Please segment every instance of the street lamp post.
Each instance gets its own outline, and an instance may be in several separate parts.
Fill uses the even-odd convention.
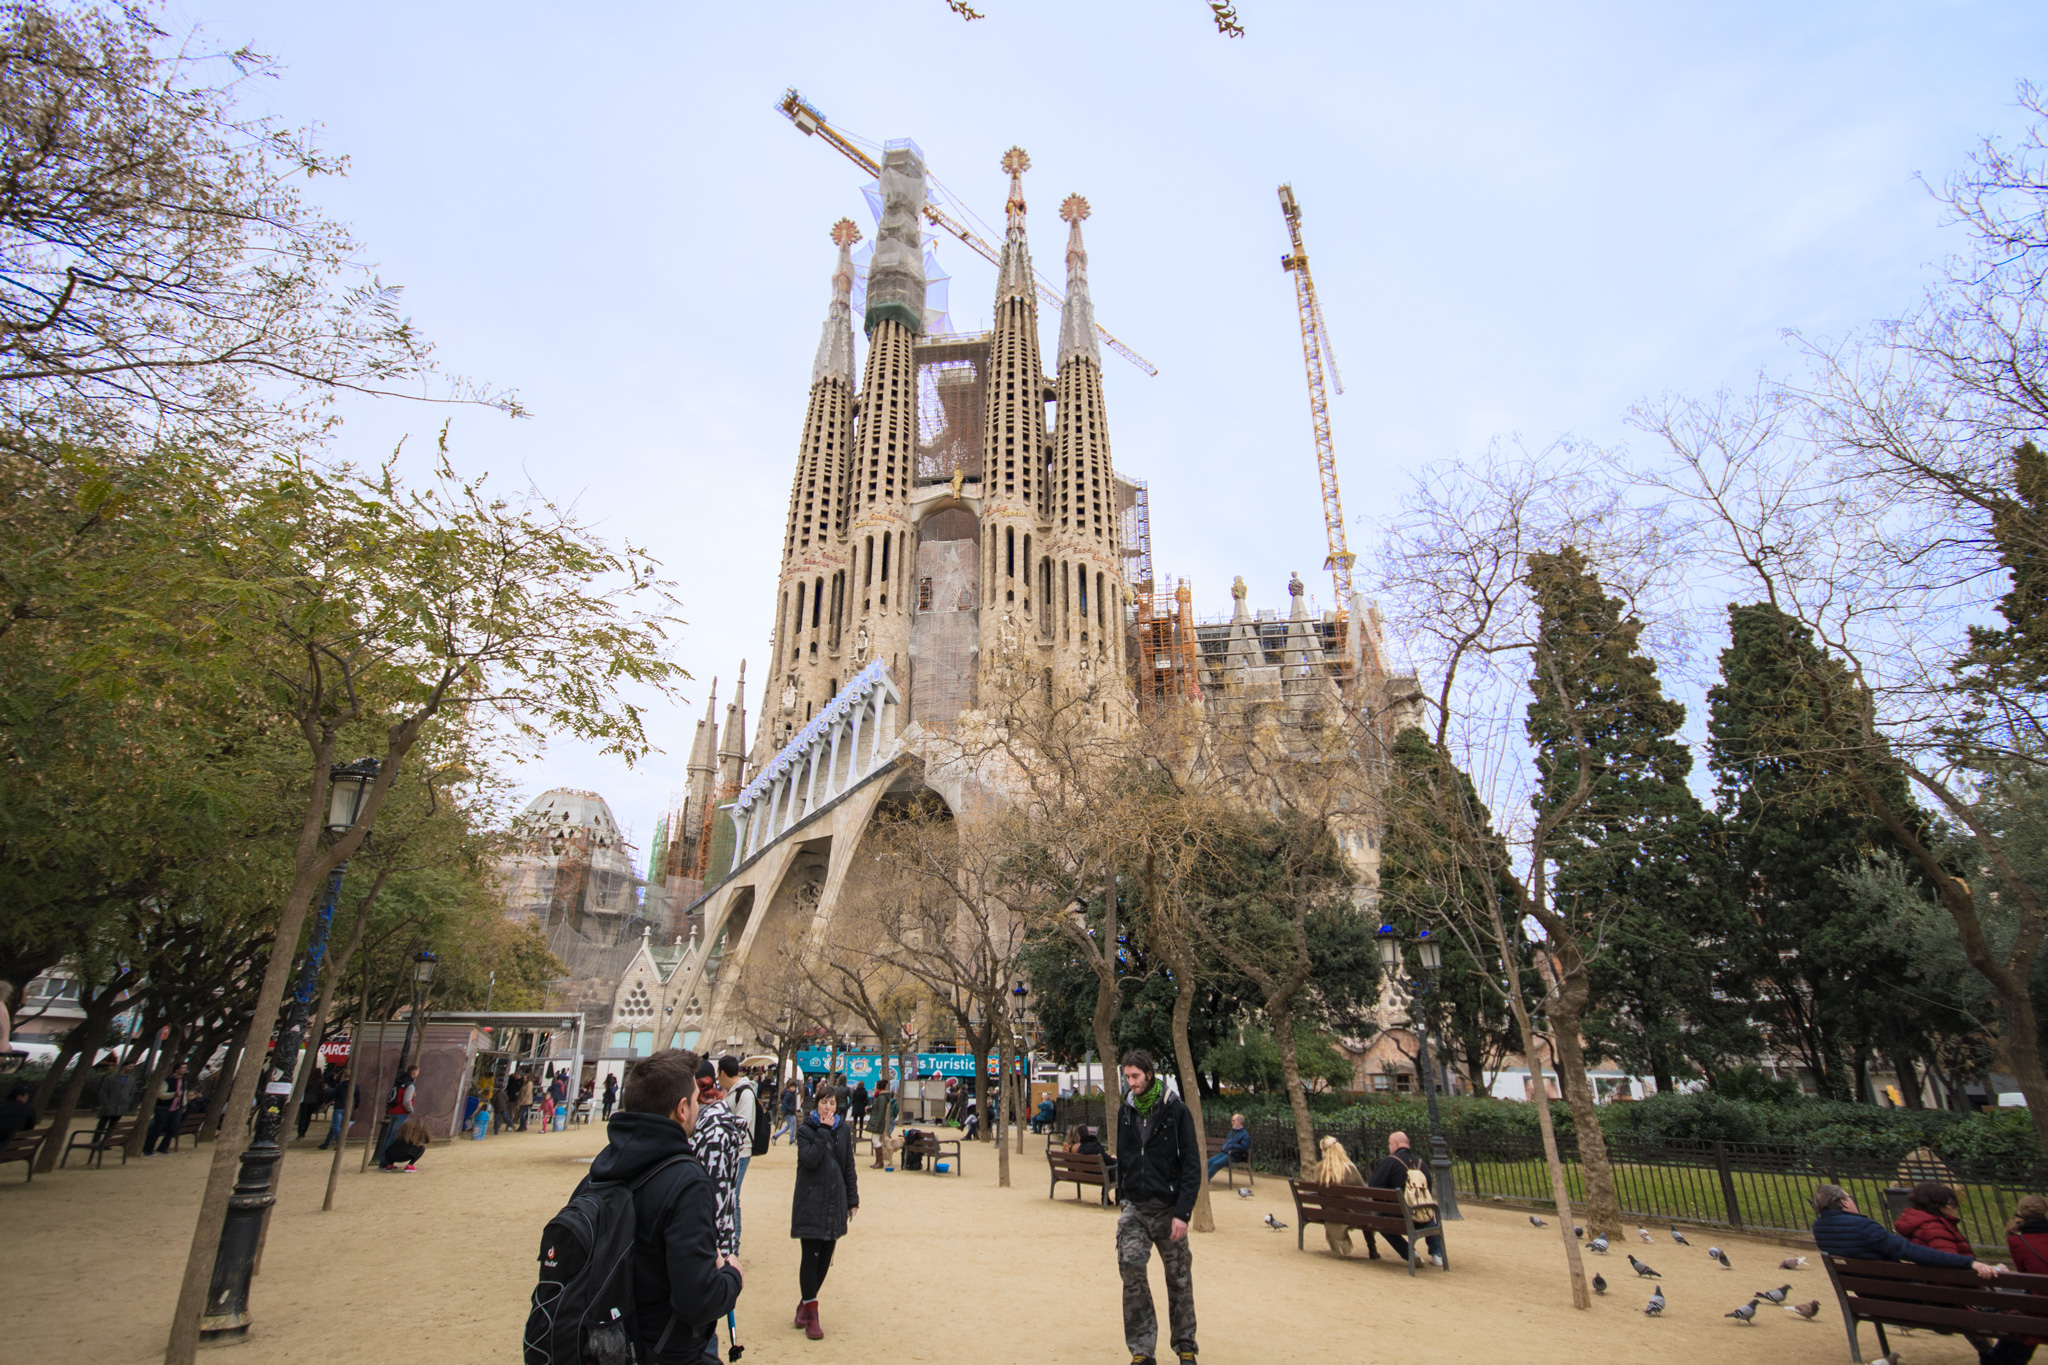
[[[1430,1127],[1431,1163],[1441,1218],[1452,1220],[1462,1219],[1456,1200],[1452,1161],[1442,1133],[1426,1013],[1426,1002],[1442,966],[1440,946],[1427,929],[1420,930],[1415,941],[1419,971],[1415,990],[1422,1003],[1414,1013],[1419,1043],[1419,1059]],[[1391,976],[1401,974],[1404,963],[1401,936],[1391,924],[1381,924],[1377,934],[1381,960]]]
[[[251,1319],[248,1310],[249,1293],[263,1238],[268,1212],[274,1201],[274,1177],[283,1152],[278,1140],[299,1052],[305,1044],[309,1014],[346,865],[345,861],[333,870],[309,942],[305,961],[289,1006],[286,1023],[267,1057],[258,1091],[253,1137],[240,1158],[237,1181],[224,1220],[200,1331],[202,1341],[230,1340],[246,1335]],[[327,834],[338,839],[354,826],[379,769],[378,760],[367,758],[331,767]]]

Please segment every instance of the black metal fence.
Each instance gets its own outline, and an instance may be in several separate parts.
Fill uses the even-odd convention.
[[[1843,1185],[1866,1214],[1889,1224],[1906,1187],[1929,1180],[1949,1185],[1961,1195],[1962,1225],[1975,1246],[2003,1256],[2006,1222],[2021,1195],[2048,1192],[2048,1165],[2015,1166],[1940,1160],[1922,1152],[1899,1162],[1795,1147],[1716,1142],[1646,1142],[1610,1137],[1607,1145],[1622,1214],[1665,1239],[1664,1229],[1674,1224],[1801,1237],[1811,1229],[1813,1189],[1822,1181]],[[1540,1136],[1453,1133],[1446,1135],[1459,1199],[1549,1206],[1554,1200]],[[1299,1171],[1298,1142],[1292,1120],[1263,1113],[1248,1118],[1254,1170],[1291,1177]],[[1317,1124],[1315,1138],[1336,1137],[1363,1170],[1387,1150],[1388,1128],[1362,1124]],[[1057,1113],[1058,1126],[1104,1124],[1105,1100],[1095,1096],[1061,1100]],[[1574,1139],[1560,1137],[1560,1153],[1571,1198],[1584,1203],[1583,1171]],[[1205,1126],[1212,1137],[1228,1131],[1230,1109],[1212,1100],[1205,1105]],[[1416,1150],[1427,1149],[1427,1133],[1409,1130]]]

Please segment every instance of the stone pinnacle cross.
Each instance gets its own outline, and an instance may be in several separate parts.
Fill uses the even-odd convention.
[[[849,218],[842,217],[831,227],[830,236],[835,245],[845,248],[861,240],[862,235],[856,224]]]

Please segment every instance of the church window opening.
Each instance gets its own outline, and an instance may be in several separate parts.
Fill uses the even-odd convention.
[[[874,562],[874,540],[873,536],[867,536],[865,543],[865,561],[863,575],[863,589],[871,586],[873,578]]]
[[[885,532],[882,538],[881,576],[885,594],[890,575],[890,534]]]
[[[796,631],[801,631],[805,608],[805,598],[807,583],[800,581],[797,588],[796,613],[794,625]]]
[[[812,629],[818,629],[821,623],[824,589],[824,578],[820,575],[814,582],[811,618],[810,624]]]
[[[933,582],[931,577],[927,576],[919,578],[918,589],[917,610],[921,612],[928,612],[932,610],[933,594]]]
[[[1077,567],[1078,591],[1077,597],[1079,613],[1085,622],[1088,612],[1088,589],[1087,574],[1084,567]]]
[[[1103,600],[1105,587],[1105,579],[1103,573],[1096,573],[1096,617],[1098,629],[1106,629],[1105,609]]]
[[[1005,527],[1006,576],[1014,578],[1016,571],[1016,535],[1014,527]]]

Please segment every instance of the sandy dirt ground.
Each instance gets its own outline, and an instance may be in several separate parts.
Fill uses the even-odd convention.
[[[1734,1236],[1696,1237],[1689,1252],[1656,1228],[1657,1245],[1631,1247],[1662,1274],[1668,1310],[1654,1320],[1640,1312],[1649,1294],[1620,1253],[1587,1259],[1612,1285],[1587,1313],[1571,1310],[1557,1229],[1533,1229],[1524,1212],[1480,1206],[1449,1228],[1450,1270],[1407,1275],[1404,1262],[1333,1259],[1312,1227],[1304,1251],[1261,1219],[1294,1220],[1285,1180],[1260,1178],[1255,1199],[1233,1198],[1220,1175],[1214,1185],[1217,1232],[1195,1236],[1194,1272],[1203,1360],[1213,1365],[1340,1360],[1404,1365],[1425,1358],[1548,1365],[1723,1358],[1790,1363],[1847,1361],[1845,1338],[1823,1271],[1778,1272],[1786,1247]],[[1024,1155],[1011,1154],[1014,1188],[999,1188],[992,1148],[969,1143],[963,1177],[861,1169],[862,1207],[821,1296],[825,1340],[811,1343],[790,1325],[796,1294],[796,1245],[787,1235],[794,1149],[782,1144],[753,1162],[744,1190],[746,1290],[738,1313],[746,1365],[867,1359],[897,1362],[1125,1362],[1110,1211],[1047,1196],[1043,1139],[1026,1137]],[[297,1146],[289,1158],[252,1307],[257,1323],[244,1343],[202,1352],[203,1359],[339,1365],[418,1361],[449,1365],[515,1363],[540,1232],[604,1141],[601,1128],[435,1145],[414,1175],[357,1174],[358,1150],[349,1152],[334,1213],[319,1212],[328,1155]],[[159,1359],[207,1159],[189,1148],[180,1154],[20,1180],[21,1166],[0,1167],[0,1300],[9,1308],[0,1353],[7,1365],[122,1365]],[[1721,1315],[1789,1279],[1795,1300],[1824,1301],[1813,1323],[1766,1305],[1748,1327]],[[1902,1342],[1907,1365],[1968,1365],[1975,1355],[1962,1340],[1917,1333]],[[1708,1239],[1726,1249],[1736,1269],[1722,1270],[1704,1255]],[[1164,1292],[1155,1260],[1151,1276],[1163,1320]]]

